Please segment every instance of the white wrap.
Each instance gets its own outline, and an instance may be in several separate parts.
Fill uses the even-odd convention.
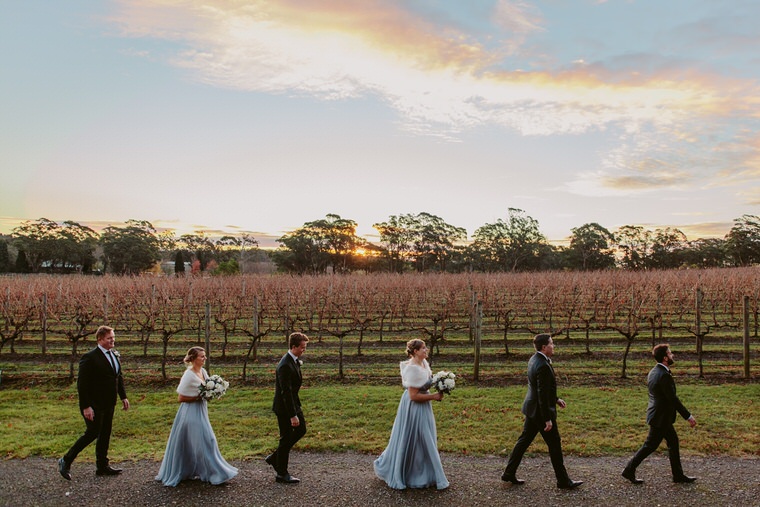
[[[425,385],[429,381],[432,376],[432,372],[426,360],[423,360],[423,364],[422,367],[416,365],[411,362],[411,360],[400,362],[400,368],[402,379],[402,384],[404,388],[414,387],[419,388]]]
[[[201,382],[200,378],[189,368],[187,368],[182,377],[179,385],[177,389],[178,394],[191,397],[196,397],[200,394],[199,389]],[[201,371],[204,378],[208,377],[206,370],[202,367]]]

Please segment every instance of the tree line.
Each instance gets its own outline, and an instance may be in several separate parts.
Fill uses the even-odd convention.
[[[760,216],[746,214],[734,220],[732,228],[724,237],[690,240],[677,228],[647,229],[641,226],[625,225],[612,232],[598,223],[588,223],[572,229],[567,246],[553,246],[541,232],[538,221],[519,209],[509,207],[507,217],[481,226],[468,238],[467,231],[429,213],[392,215],[386,221],[373,224],[380,237],[376,244],[356,235],[357,222],[334,214],[309,222],[278,239],[279,247],[271,251],[262,250],[253,236],[246,234],[211,239],[202,233],[177,236],[171,231],[158,232],[149,221],[128,220],[123,226],[108,226],[99,234],[89,227],[73,221],[55,222],[45,218],[23,222],[7,237],[0,237],[0,272],[36,273],[55,272],[134,274],[160,270],[161,263],[170,264],[172,273],[232,274],[249,271],[246,266],[271,264],[280,272],[300,274],[367,272],[493,272],[590,271],[614,269],[639,270],[684,268],[743,267],[760,264]]]

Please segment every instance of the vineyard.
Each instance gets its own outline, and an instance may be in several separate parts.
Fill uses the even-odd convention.
[[[756,344],[760,325],[760,270],[756,268],[633,272],[621,271],[584,273],[371,275],[301,277],[280,276],[166,277],[11,276],[0,278],[2,310],[0,317],[0,383],[73,380],[79,355],[95,345],[94,332],[101,323],[114,327],[124,367],[133,379],[165,380],[178,378],[186,348],[198,344],[209,348],[209,369],[240,381],[270,385],[275,361],[286,349],[286,336],[293,330],[305,331],[311,338],[306,358],[310,378],[355,382],[396,382],[406,340],[423,337],[432,350],[431,363],[459,372],[463,381],[489,384],[524,382],[525,361],[532,352],[531,340],[535,333],[551,332],[556,338],[559,374],[571,382],[608,382],[646,373],[653,363],[649,351],[655,342],[669,341],[688,376],[716,381],[756,379],[748,364],[757,358]]]

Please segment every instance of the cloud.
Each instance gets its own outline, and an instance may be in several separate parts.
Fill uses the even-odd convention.
[[[751,206],[760,206],[760,186],[756,186],[751,188],[739,191],[738,194],[744,201],[747,204]]]
[[[493,35],[466,30],[445,21],[445,17],[426,16],[408,9],[401,0],[325,0],[317,6],[305,0],[263,0],[241,3],[228,0],[187,1],[155,0],[123,0],[114,19],[124,35],[174,41],[182,47],[171,59],[173,64],[188,70],[194,79],[215,86],[249,91],[342,100],[368,96],[380,98],[396,110],[401,127],[411,132],[454,139],[462,131],[484,125],[497,125],[526,136],[577,135],[593,132],[617,133],[619,145],[600,156],[600,171],[580,175],[566,187],[575,192],[587,191],[592,176],[596,187],[612,192],[633,191],[690,184],[705,185],[719,173],[733,181],[758,181],[757,160],[760,147],[745,135],[734,137],[739,131],[756,132],[760,126],[760,86],[751,79],[731,79],[655,55],[641,53],[624,56],[615,62],[587,64],[581,61],[567,68],[523,71],[512,68],[509,56],[519,53],[528,38],[547,31],[541,12],[529,2],[498,0],[487,22],[499,28],[503,37],[494,50]],[[693,25],[682,29],[694,34]]]

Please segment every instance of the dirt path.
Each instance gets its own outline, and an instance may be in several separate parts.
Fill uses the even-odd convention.
[[[297,485],[276,484],[271,470],[261,459],[232,463],[240,469],[240,474],[227,485],[213,486],[195,481],[182,482],[177,488],[167,488],[153,480],[159,464],[151,461],[116,463],[125,470],[119,477],[96,477],[93,463],[78,461],[72,467],[73,480],[69,482],[59,477],[55,459],[0,460],[0,506],[200,506],[218,507],[255,506],[426,506],[431,507],[460,506],[539,505],[636,507],[664,505],[760,507],[760,458],[742,459],[725,457],[683,458],[684,467],[688,474],[699,476],[698,482],[689,485],[673,484],[668,473],[669,468],[666,456],[659,454],[651,457],[640,467],[638,475],[647,482],[636,487],[619,476],[626,459],[617,457],[589,458],[567,457],[566,464],[572,478],[586,481],[578,490],[567,491],[556,489],[548,456],[526,457],[517,475],[527,481],[523,486],[510,486],[499,479],[506,460],[500,457],[475,457],[443,455],[443,465],[452,486],[445,491],[429,490],[394,491],[373,476],[372,465],[374,456],[352,453],[292,453],[291,472],[303,480]]]

